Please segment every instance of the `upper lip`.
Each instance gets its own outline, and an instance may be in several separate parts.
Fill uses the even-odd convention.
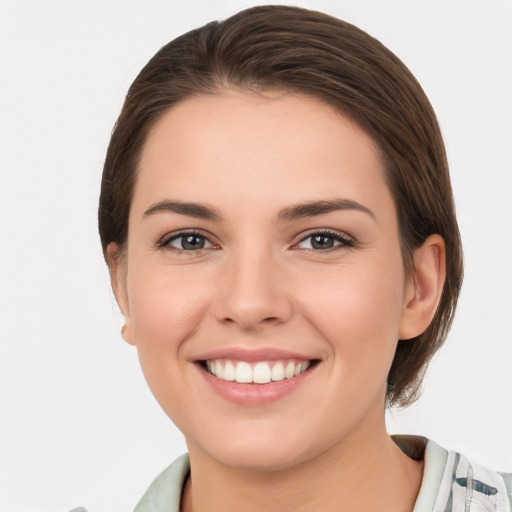
[[[193,359],[196,361],[202,361],[220,359],[230,359],[240,361],[245,361],[249,362],[254,361],[267,361],[293,359],[308,361],[319,358],[317,358],[298,353],[277,348],[266,348],[250,349],[238,347],[225,347],[227,348],[215,349],[201,354]]]

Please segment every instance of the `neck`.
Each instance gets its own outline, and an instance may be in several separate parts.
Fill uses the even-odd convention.
[[[254,472],[225,466],[189,446],[191,462],[191,476],[184,492],[182,508],[183,512],[206,512],[222,510],[228,512],[243,510],[249,512],[264,510],[268,512],[287,510],[310,512],[321,510],[325,512],[344,510],[359,511],[374,510],[399,512],[412,511],[421,483],[423,464],[409,458],[399,449],[388,435],[384,428],[368,437],[368,432],[359,431],[328,451],[304,462],[283,470],[264,472]],[[364,443],[358,442],[363,435]]]

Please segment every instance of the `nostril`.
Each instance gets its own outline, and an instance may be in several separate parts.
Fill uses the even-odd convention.
[[[278,316],[266,317],[261,319],[253,318],[245,316],[241,316],[234,318],[230,317],[226,317],[221,321],[228,325],[236,324],[241,328],[248,331],[261,329],[262,327],[275,325],[280,323],[281,321]]]
[[[290,318],[293,310],[290,296],[283,291],[277,292],[264,286],[260,283],[259,287],[245,283],[235,287],[228,287],[225,292],[220,294],[216,302],[214,310],[215,318],[226,325],[236,324],[244,330],[255,330],[287,322]]]

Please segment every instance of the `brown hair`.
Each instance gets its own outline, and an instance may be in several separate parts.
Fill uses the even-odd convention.
[[[211,94],[225,87],[263,91],[271,89],[298,92],[319,98],[353,120],[371,136],[379,147],[386,170],[386,178],[397,208],[404,264],[409,275],[413,270],[413,251],[430,235],[436,233],[442,236],[446,245],[446,280],[436,315],[426,331],[414,339],[399,342],[388,378],[388,405],[410,404],[417,396],[426,365],[444,341],[452,321],[462,281],[463,268],[461,247],[444,145],[434,112],[423,90],[406,66],[389,50],[374,38],[352,25],[325,14],[300,8],[283,6],[261,6],[245,10],[221,22],[213,22],[183,35],[163,47],[144,67],[130,88],[120,115],[113,131],[104,166],[99,207],[99,230],[105,257],[108,244],[115,243],[123,250],[127,237],[129,212],[140,154],[149,131],[162,114],[178,102],[197,94]]]

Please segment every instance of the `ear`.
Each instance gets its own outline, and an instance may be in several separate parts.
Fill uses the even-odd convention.
[[[127,273],[125,256],[120,253],[120,249],[118,245],[114,243],[110,243],[107,248],[107,258],[110,275],[111,286],[117,302],[125,321],[122,331],[122,335],[126,342],[132,345],[136,345],[134,334],[133,324],[131,319],[127,288]]]
[[[413,338],[423,333],[430,324],[436,312],[441,297],[446,275],[445,250],[444,239],[439,235],[435,234],[428,237],[420,248],[414,251],[414,273],[406,285],[404,305],[399,328],[399,339],[405,340]]]

